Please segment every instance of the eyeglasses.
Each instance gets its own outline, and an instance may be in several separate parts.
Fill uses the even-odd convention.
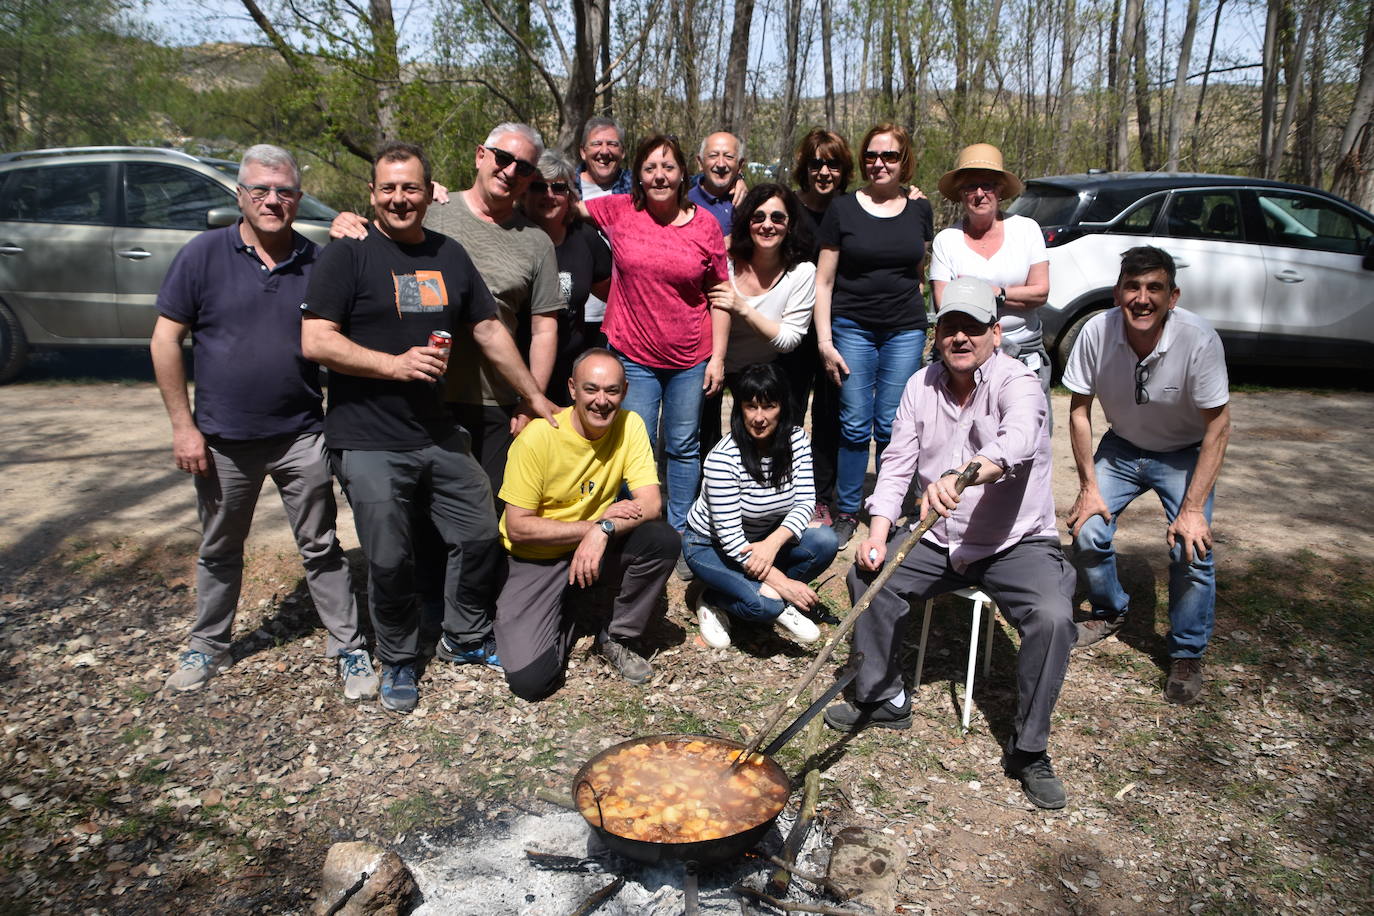
[[[766,213],[762,210],[756,210],[749,216],[750,223],[756,225],[761,225],[766,219],[771,221],[774,225],[785,226],[788,221],[788,216],[786,212],[777,210]]]
[[[824,167],[834,171],[842,171],[842,164],[840,160],[835,158],[826,158],[812,157],[807,162],[807,169],[817,171]]]
[[[515,164],[515,173],[518,177],[526,178],[536,174],[536,166],[502,149],[489,146],[481,147],[492,154],[499,172]]]
[[[1150,397],[1145,385],[1150,375],[1150,368],[1143,363],[1137,363],[1135,370],[1135,404],[1142,405],[1149,403]]]
[[[991,194],[1000,193],[1000,183],[992,181],[969,182],[961,186],[960,190],[964,193],[972,193],[978,191]]]
[[[284,202],[290,202],[299,198],[302,193],[300,188],[292,187],[253,185],[238,184],[239,188],[246,192],[254,202],[262,202],[271,194],[275,193],[278,199]]]
[[[884,164],[893,165],[898,164],[901,158],[901,152],[894,150],[877,151],[875,150],[865,150],[863,154],[863,160],[867,163],[871,164],[876,162],[880,159]]]
[[[544,194],[551,190],[556,195],[561,196],[565,196],[570,192],[570,187],[569,183],[561,181],[549,182],[542,180],[533,180],[528,187],[528,192],[538,195]]]

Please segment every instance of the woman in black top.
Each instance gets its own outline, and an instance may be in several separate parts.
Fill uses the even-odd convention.
[[[830,379],[840,387],[840,445],[838,454],[835,531],[842,548],[856,530],[871,442],[876,442],[878,462],[891,436],[892,422],[906,382],[921,366],[927,322],[923,292],[923,269],[927,242],[933,238],[933,212],[928,200],[908,198],[905,186],[915,166],[909,135],[899,126],[885,122],[870,129],[860,147],[865,187],[836,199],[828,209],[817,234],[821,249],[818,259],[815,322],[820,355]]]
[[[603,299],[608,295],[612,266],[610,249],[594,227],[576,218],[577,189],[573,164],[562,155],[546,151],[537,162],[540,176],[532,181],[519,205],[526,216],[547,233],[555,246],[564,310],[558,314],[558,348],[546,396],[558,406],[569,406],[571,402],[567,381],[575,358],[587,349],[607,345],[598,323],[586,323],[583,310],[590,293]]]
[[[836,462],[839,436],[839,389],[827,378],[818,353],[814,322],[802,342],[792,351],[778,358],[792,382],[793,417],[804,417],[807,401],[811,398],[811,429],[816,498],[814,520],[824,526],[832,524],[830,505],[835,499]],[[847,190],[854,170],[853,157],[843,135],[815,127],[801,140],[793,169],[803,216],[814,240],[825,213],[831,202]],[[817,242],[810,259],[815,260],[820,248]]]

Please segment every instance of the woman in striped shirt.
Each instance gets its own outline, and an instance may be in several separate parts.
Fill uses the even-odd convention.
[[[740,375],[730,416],[730,435],[720,440],[704,461],[702,491],[689,513],[682,543],[686,561],[705,588],[696,610],[704,642],[715,648],[730,645],[729,619],[780,624],[801,642],[812,642],[820,636],[818,626],[801,612],[817,607],[819,598],[807,583],[831,564],[836,552],[836,536],[830,527],[809,528],[815,501],[810,445],[802,428],[794,426],[787,379],[775,363],[750,365]]]

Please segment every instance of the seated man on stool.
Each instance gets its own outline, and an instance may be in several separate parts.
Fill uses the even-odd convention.
[[[910,603],[969,586],[986,590],[1019,632],[1018,707],[1002,764],[1008,776],[1019,780],[1028,799],[1041,808],[1063,808],[1067,798],[1046,752],[1050,721],[1076,637],[1071,602],[1076,577],[1059,544],[1051,484],[1051,445],[1046,426],[1047,405],[1035,373],[999,351],[1001,335],[991,286],[975,278],[960,278],[946,285],[936,330],[936,345],[942,360],[913,375],[903,394],[874,492],[867,502],[871,517],[869,537],[860,546],[848,580],[851,599],[856,602],[909,531],[901,529],[887,539],[913,478],[922,489],[920,516],[933,509],[942,517],[908,554],[856,624],[853,647],[865,657],[855,683],[855,701],[827,709],[824,721],[837,730],[855,732],[871,725],[904,730],[911,725],[911,702],[903,687],[900,659]],[[978,474],[963,494],[955,492],[956,475],[971,461],[979,463]]]
[[[593,348],[576,359],[569,385],[574,404],[557,415],[557,429],[540,419],[533,422],[512,442],[500,497],[506,505],[500,528],[507,557],[507,577],[497,603],[495,630],[497,647],[511,692],[530,701],[546,697],[560,686],[573,634],[573,621],[561,612],[565,589],[588,588],[604,576],[619,582],[609,626],[597,637],[602,655],[623,677],[635,684],[646,683],[654,674],[650,663],[624,643],[643,634],[680,552],[680,536],[660,518],[662,501],[652,450],[643,421],[637,414],[619,409],[628,385],[620,361],[606,349]],[[617,499],[622,485],[628,488],[631,499]]]

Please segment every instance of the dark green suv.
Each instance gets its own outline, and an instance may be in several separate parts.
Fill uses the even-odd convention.
[[[232,224],[239,216],[236,199],[238,163],[194,156],[170,149],[130,147],[87,147],[0,154],[0,383],[12,379],[23,367],[31,349],[146,346],[155,322],[157,291],[177,251],[196,234],[207,229]],[[335,211],[307,194],[302,200],[294,228],[321,245],[325,244]]]

